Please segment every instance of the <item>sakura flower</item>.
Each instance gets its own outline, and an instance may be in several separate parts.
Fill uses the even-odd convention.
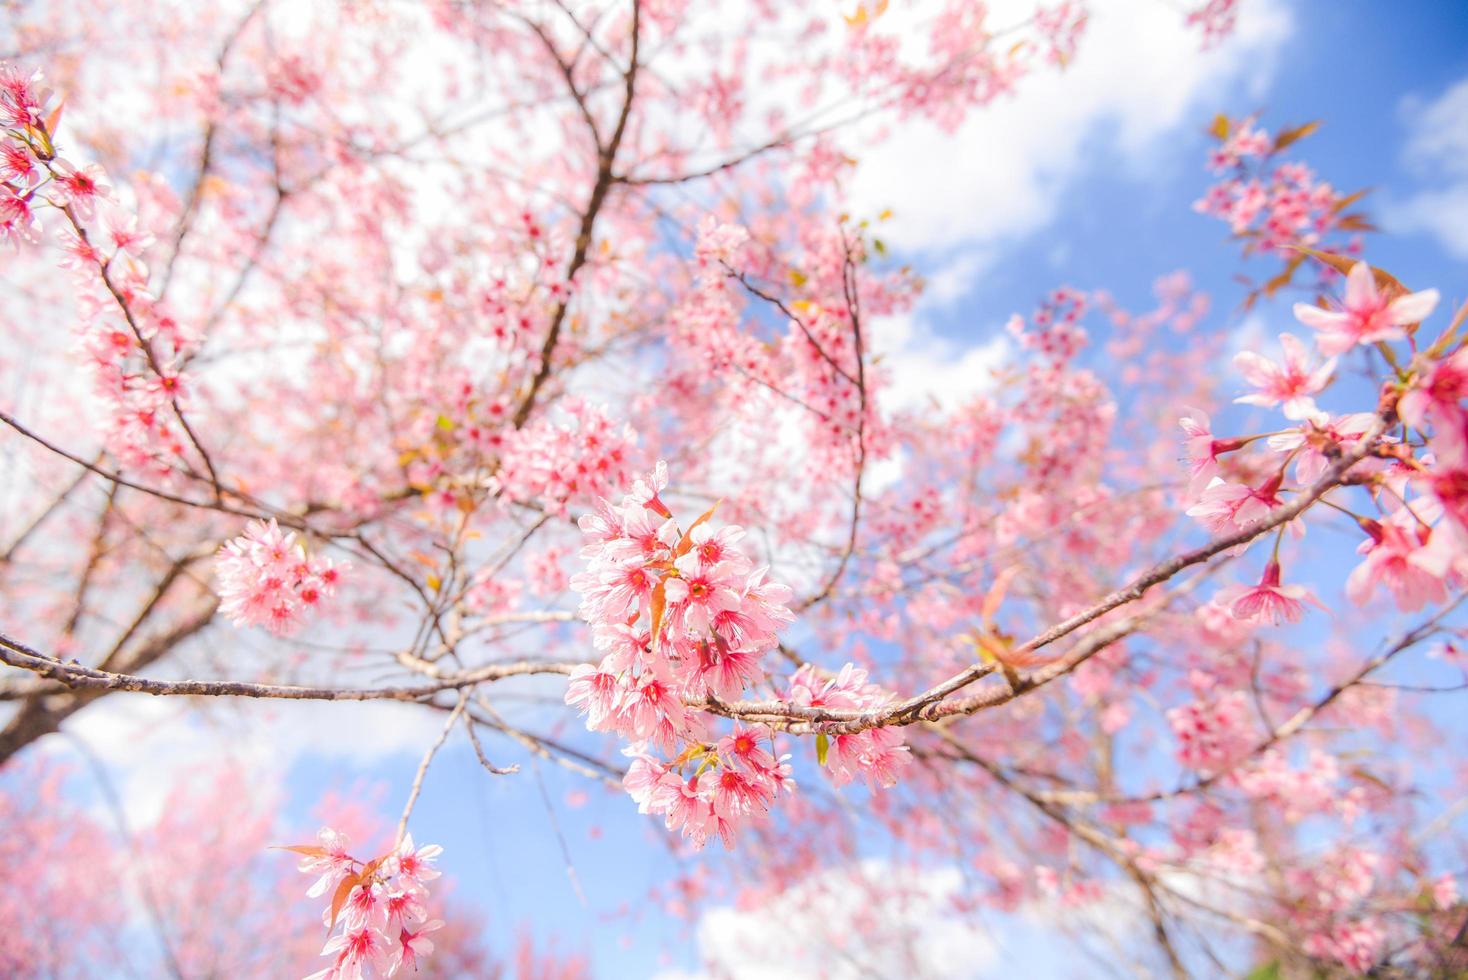
[[[364,969],[382,970],[387,963],[389,955],[389,940],[374,928],[367,926],[350,932],[342,931],[331,936],[323,948],[322,955],[335,955],[336,959],[331,967],[310,976],[305,980],[359,980],[364,976]]]
[[[280,635],[286,635],[298,628],[306,612],[334,593],[343,567],[323,557],[309,558],[293,533],[282,532],[275,520],[250,522],[243,534],[222,546],[216,562],[216,572],[220,581],[221,612],[238,626],[261,625]]]
[[[0,241],[8,240],[17,244],[22,240],[34,244],[40,241],[41,227],[28,199],[15,194],[8,186],[0,185]]]
[[[400,931],[398,938],[399,945],[393,952],[387,975],[394,975],[407,968],[417,972],[420,958],[431,954],[435,945],[426,935],[443,928],[445,924],[442,920],[431,920],[412,930],[405,928]]]
[[[696,635],[706,634],[716,615],[738,609],[741,604],[741,597],[735,590],[737,570],[728,563],[706,564],[698,552],[690,552],[674,562],[679,575],[665,580],[665,593],[671,616],[676,617],[684,629]]]
[[[594,730],[601,728],[606,721],[617,709],[621,693],[616,676],[590,664],[582,664],[572,669],[565,697],[566,704],[588,713],[588,727]]]
[[[0,141],[0,181],[15,184],[21,189],[29,189],[41,180],[41,175],[34,156],[25,144],[7,141]]]
[[[97,164],[88,164],[79,168],[64,160],[58,159],[51,164],[54,186],[59,195],[58,203],[72,208],[83,218],[93,218],[97,200],[111,200],[111,189],[107,181],[105,171]]]
[[[1281,570],[1278,562],[1270,560],[1266,565],[1259,584],[1249,589],[1240,588],[1229,592],[1230,610],[1235,617],[1241,620],[1279,625],[1285,622],[1298,622],[1303,612],[1302,599],[1308,599],[1308,590],[1298,585],[1280,585]]]
[[[136,258],[141,258],[144,252],[155,242],[153,234],[139,228],[137,215],[117,210],[112,210],[103,216],[107,234],[115,249],[129,254]]]
[[[396,876],[399,887],[414,891],[421,891],[426,883],[441,876],[441,872],[432,867],[432,862],[444,851],[440,845],[426,845],[415,850],[411,833],[405,835],[385,866],[389,874]]]
[[[1217,459],[1221,443],[1212,436],[1210,416],[1200,410],[1193,409],[1179,419],[1179,424],[1184,433],[1190,480],[1188,494],[1189,498],[1196,498],[1200,492],[1218,473]]]
[[[1199,501],[1187,510],[1186,514],[1199,520],[1215,535],[1238,530],[1267,516],[1270,510],[1282,504],[1277,495],[1281,482],[1277,475],[1256,488],[1247,485],[1230,483],[1215,477],[1201,495]]]
[[[1445,359],[1428,363],[1420,369],[1414,386],[1402,395],[1396,407],[1402,420],[1414,428],[1425,430],[1430,423],[1447,424],[1459,421],[1463,415],[1461,400],[1468,395],[1468,347],[1464,347]]]
[[[763,771],[773,768],[775,761],[768,751],[763,748],[759,731],[736,726],[735,731],[719,741],[718,750],[721,757],[733,760],[747,769]]]
[[[1358,442],[1375,421],[1374,413],[1354,413],[1334,419],[1322,413],[1298,427],[1272,436],[1267,440],[1270,449],[1283,454],[1296,452],[1294,474],[1296,481],[1305,486],[1313,484],[1325,474],[1333,458],[1337,458],[1341,450],[1350,448]]]
[[[1236,403],[1273,407],[1283,402],[1283,415],[1292,420],[1307,419],[1317,412],[1312,396],[1324,389],[1329,382],[1337,362],[1333,357],[1313,369],[1309,368],[1309,358],[1302,341],[1290,334],[1280,334],[1279,340],[1283,353],[1283,360],[1277,363],[1249,350],[1235,355],[1234,363],[1247,382],[1257,391],[1235,399]]]
[[[349,841],[346,836],[330,828],[322,828],[318,833],[319,848],[323,853],[305,857],[298,863],[298,871],[321,875],[306,893],[308,897],[315,898],[334,890],[339,882],[351,872],[354,861],[347,852]]]
[[[1385,585],[1401,610],[1409,612],[1418,610],[1428,603],[1445,601],[1447,594],[1445,579],[1450,570],[1450,557],[1439,542],[1437,547],[1429,547],[1430,540],[1442,531],[1423,526],[1407,508],[1382,522],[1366,521],[1366,530],[1370,536],[1358,549],[1367,558],[1348,576],[1345,594],[1356,604],[1363,605],[1377,585]]]
[[[385,931],[389,936],[400,930],[407,929],[410,924],[423,921],[427,916],[427,910],[421,899],[421,893],[410,890],[389,893],[383,901],[385,917]]]
[[[1298,320],[1317,331],[1317,345],[1323,354],[1332,356],[1344,353],[1357,345],[1403,339],[1406,335],[1404,327],[1425,319],[1436,306],[1439,296],[1437,289],[1430,289],[1389,299],[1379,290],[1370,266],[1364,262],[1357,262],[1348,273],[1345,296],[1339,310],[1325,310],[1309,304],[1296,303],[1293,310]]]
[[[668,468],[665,461],[659,460],[649,475],[634,482],[628,496],[628,502],[641,505],[665,518],[672,517],[671,513],[659,498],[660,492],[668,486]]]
[[[1219,771],[1238,760],[1251,747],[1250,710],[1246,695],[1240,691],[1233,691],[1212,702],[1197,702],[1169,710],[1167,717],[1178,743],[1178,760],[1184,764],[1205,772]]]
[[[340,911],[345,929],[350,932],[360,930],[369,926],[375,930],[382,930],[387,920],[387,897],[382,885],[375,881],[367,881],[354,887],[349,894],[345,905]],[[322,912],[323,925],[331,926],[331,911],[330,907]]]

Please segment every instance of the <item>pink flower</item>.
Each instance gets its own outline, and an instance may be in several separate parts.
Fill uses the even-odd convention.
[[[356,931],[369,927],[375,930],[382,930],[387,920],[386,898],[382,885],[375,881],[368,881],[354,887],[349,894],[345,906],[341,909],[342,921],[347,932]],[[323,909],[322,920],[324,925],[331,926],[331,908]]]
[[[1245,351],[1235,355],[1234,363],[1247,382],[1256,388],[1256,392],[1235,399],[1236,403],[1271,407],[1284,402],[1283,413],[1287,418],[1298,420],[1311,417],[1316,411],[1312,396],[1324,389],[1329,382],[1336,365],[1336,358],[1331,358],[1312,370],[1309,366],[1309,358],[1303,344],[1291,334],[1280,334],[1279,339],[1283,354],[1282,362],[1272,361],[1255,352]]]
[[[1424,320],[1436,306],[1439,296],[1437,290],[1432,289],[1404,295],[1388,300],[1378,288],[1370,266],[1364,262],[1357,262],[1348,275],[1345,296],[1340,309],[1333,311],[1302,303],[1294,304],[1294,314],[1303,323],[1317,331],[1317,344],[1322,353],[1331,356],[1343,353],[1358,345],[1405,338],[1404,326]]]
[[[417,971],[420,957],[425,957],[433,952],[434,943],[426,937],[428,933],[439,930],[446,924],[442,921],[435,919],[424,923],[415,930],[402,929],[399,935],[399,945],[393,954],[387,975],[395,975],[406,967]]]
[[[592,665],[583,664],[573,668],[565,697],[565,703],[588,714],[588,727],[594,730],[602,728],[604,724],[618,709],[621,692],[616,676]]]
[[[34,157],[31,152],[24,144],[6,140],[0,142],[0,180],[18,185],[22,189],[27,189],[40,181],[40,174]]]
[[[1271,449],[1282,454],[1296,452],[1294,471],[1296,481],[1303,486],[1312,485],[1325,474],[1333,458],[1338,458],[1339,452],[1357,443],[1374,422],[1375,414],[1367,412],[1348,415],[1333,419],[1324,413],[1319,414],[1299,427],[1269,437],[1268,444]]]
[[[628,495],[628,502],[646,507],[664,518],[671,518],[671,513],[659,497],[660,492],[668,486],[668,468],[665,461],[659,460],[655,465],[654,470],[646,477],[635,480]]]
[[[1205,411],[1190,409],[1188,414],[1179,418],[1179,424],[1185,435],[1185,449],[1190,468],[1189,473],[1190,478],[1188,497],[1194,499],[1218,472],[1217,457],[1221,450],[1221,443],[1213,437],[1210,418]]]
[[[708,632],[716,615],[741,608],[741,597],[735,590],[737,571],[730,563],[705,564],[698,552],[691,551],[674,562],[679,575],[665,580],[665,592],[671,619],[676,617],[685,631],[701,636]]]
[[[389,936],[398,930],[406,929],[410,923],[423,921],[427,916],[427,910],[421,900],[421,893],[407,890],[390,893],[383,902],[386,923],[385,930]]]
[[[415,850],[411,833],[405,835],[386,865],[387,873],[396,877],[398,887],[409,891],[422,892],[426,882],[440,877],[441,872],[432,867],[432,862],[444,851],[440,845],[427,845]]]
[[[119,251],[128,253],[136,258],[141,258],[144,251],[154,243],[155,239],[152,234],[139,228],[136,215],[118,210],[112,210],[104,216],[104,224],[113,246]]]
[[[1414,428],[1425,430],[1429,423],[1446,424],[1459,423],[1463,415],[1461,401],[1468,393],[1468,346],[1443,360],[1431,362],[1424,371],[1419,371],[1416,384],[1399,399],[1397,409],[1402,420]]]
[[[761,731],[737,726],[732,732],[718,742],[718,752],[721,757],[735,762],[748,770],[766,771],[774,767],[774,759],[761,742]]]
[[[1178,743],[1178,759],[1184,764],[1205,772],[1220,771],[1243,756],[1253,744],[1249,720],[1250,712],[1246,695],[1241,691],[1232,691],[1212,703],[1198,702],[1169,710],[1167,717]]]
[[[1240,529],[1267,516],[1270,510],[1282,504],[1277,495],[1282,480],[1276,475],[1258,488],[1246,485],[1229,483],[1217,478],[1203,491],[1198,502],[1186,511],[1186,515],[1198,519],[1214,534],[1221,534]]]
[[[332,966],[313,975],[305,980],[360,980],[364,975],[364,969],[381,970],[387,962],[389,940],[374,928],[368,926],[350,932],[342,931],[329,938],[322,951],[322,955],[335,955],[336,959]]]
[[[41,228],[39,220],[35,215],[27,199],[17,195],[7,186],[0,184],[0,242],[8,239],[14,243],[24,240],[32,244],[40,242]]]
[[[1231,596],[1230,608],[1233,615],[1241,620],[1279,625],[1285,622],[1295,623],[1299,620],[1303,611],[1302,599],[1308,598],[1308,591],[1302,586],[1296,585],[1280,586],[1280,565],[1275,561],[1270,561],[1266,565],[1259,584],[1250,589],[1243,590]]]
[[[1366,530],[1370,536],[1358,550],[1367,556],[1364,562],[1352,571],[1346,582],[1346,594],[1355,604],[1364,605],[1377,584],[1385,585],[1401,610],[1409,612],[1420,610],[1426,603],[1446,601],[1447,593],[1445,579],[1450,569],[1451,556],[1439,541],[1436,548],[1428,544],[1433,538],[1443,534],[1444,528],[1432,529],[1421,525],[1408,509],[1404,508],[1383,522],[1366,521]]]
[[[63,159],[58,159],[51,164],[55,189],[60,192],[59,204],[71,206],[82,218],[92,218],[97,200],[111,200],[111,189],[104,170],[97,164],[88,164],[79,169]]]
[[[339,882],[351,872],[355,860],[346,852],[350,842],[346,836],[330,828],[322,828],[318,833],[318,841],[325,854],[305,857],[298,863],[298,870],[305,873],[320,874],[319,878],[307,891],[307,897],[315,898],[334,890]]]
[[[254,521],[247,525],[245,532],[222,547],[216,561],[216,572],[220,582],[221,612],[238,626],[263,625],[278,635],[287,635],[300,626],[306,612],[334,593],[344,566],[322,557],[308,558],[303,547],[295,541],[295,534],[282,532],[274,518],[270,522]]]

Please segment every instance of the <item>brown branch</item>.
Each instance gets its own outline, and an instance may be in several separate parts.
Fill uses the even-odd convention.
[[[639,65],[640,23],[641,11],[639,0],[633,0],[632,13],[630,63],[624,75],[624,94],[622,106],[613,132],[605,145],[599,145],[598,173],[581,221],[572,258],[566,273],[567,295],[558,303],[540,353],[540,362],[528,390],[517,408],[512,420],[514,428],[520,429],[529,418],[539,392],[549,378],[552,370],[552,359],[570,303],[570,285],[586,262],[597,217],[614,182],[613,167],[631,114]]]
[[[279,685],[248,682],[183,680],[167,681],[102,670],[48,657],[0,633],[0,663],[32,672],[75,690],[110,691],[127,691],[158,696],[217,696],[298,700],[347,701],[389,700],[418,701],[447,690],[456,690],[511,677],[544,674],[569,675],[577,664],[546,661],[527,661],[488,665],[447,677],[433,684],[365,689]]]
[[[1009,694],[982,695],[964,702],[948,702],[950,695],[997,671],[992,663],[976,663],[923,692],[878,709],[861,710],[805,707],[782,701],[712,703],[709,709],[734,717],[756,717],[767,722],[807,723],[799,729],[846,733],[890,725],[906,725],[961,713],[971,713],[991,703],[1001,703],[1042,684],[1068,669],[1063,659],[1017,678]],[[1087,608],[1049,628],[1010,651],[1017,659],[1047,646],[1116,609],[1141,599],[1149,589],[1174,577],[1181,572],[1239,546],[1299,516],[1325,494],[1341,484],[1348,470],[1374,450],[1377,442],[1396,416],[1389,406],[1383,409],[1356,445],[1342,453],[1319,480],[1291,501],[1251,524],[1156,565]]]

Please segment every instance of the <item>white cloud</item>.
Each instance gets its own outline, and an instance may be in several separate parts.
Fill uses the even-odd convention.
[[[707,974],[666,973],[658,980],[693,980],[706,976],[743,980],[843,980],[876,976],[950,980],[984,976],[995,966],[997,946],[987,932],[955,910],[952,903],[964,884],[959,868],[916,869],[872,859],[852,868],[828,869],[748,909],[724,906],[707,911],[697,925],[698,946]]]
[[[1118,154],[1136,169],[1143,169],[1164,138],[1219,107],[1207,101],[1242,86],[1256,97],[1268,86],[1278,49],[1291,33],[1291,14],[1279,1],[1243,4],[1237,32],[1225,45],[1200,53],[1198,38],[1172,6],[1123,0],[1096,0],[1078,56],[1065,72],[1043,71],[1023,80],[1016,95],[975,113],[952,135],[924,122],[909,125],[900,139],[890,140],[863,154],[853,189],[858,213],[892,208],[896,214],[883,228],[884,237],[899,248],[926,251],[981,245],[1034,233],[1054,221],[1064,193],[1096,154]]]
[[[1407,121],[1409,133],[1403,156],[1406,165],[1432,186],[1386,207],[1385,222],[1393,231],[1404,232],[1420,231],[1434,236],[1449,253],[1458,258],[1468,258],[1468,77],[1448,88],[1437,100],[1424,104],[1418,99],[1408,99],[1403,106],[1403,114]]]
[[[76,742],[60,737],[39,744],[65,757],[78,743],[107,769],[130,826],[144,826],[157,819],[171,789],[185,776],[218,770],[221,765],[240,767],[261,785],[278,786],[295,763],[307,757],[361,766],[381,763],[386,757],[419,753],[434,741],[443,720],[415,705],[399,705],[382,702],[241,702],[217,705],[204,712],[180,699],[116,695],[95,704],[66,723],[65,730]]]
[[[970,347],[936,334],[921,315],[924,307],[919,307],[918,315],[885,317],[873,322],[872,349],[889,376],[889,383],[883,392],[883,406],[886,411],[916,410],[936,404],[943,409],[952,409],[993,385],[992,370],[1004,361],[1009,352],[1009,338],[996,323],[991,330],[975,332],[989,339]]]

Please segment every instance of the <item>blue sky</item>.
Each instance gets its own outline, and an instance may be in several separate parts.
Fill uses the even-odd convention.
[[[1320,118],[1325,125],[1302,146],[1302,156],[1339,189],[1374,188],[1364,206],[1390,233],[1370,237],[1367,255],[1414,287],[1438,286],[1449,304],[1467,294],[1468,253],[1423,227],[1417,197],[1468,186],[1468,168],[1424,136],[1424,122],[1455,84],[1468,84],[1468,8],[1456,2],[1379,3],[1315,0],[1290,3],[1246,0],[1241,35],[1204,59],[1176,50],[1176,12],[1169,3],[1098,3],[1090,37],[1067,78],[1036,80],[1035,89],[948,142],[935,134],[858,155],[870,169],[852,192],[873,213],[889,205],[898,211],[888,237],[898,256],[931,277],[941,292],[886,335],[910,348],[898,365],[906,385],[979,383],[973,368],[1010,313],[1027,311],[1054,286],[1105,287],[1128,309],[1147,310],[1155,277],[1185,267],[1214,303],[1200,331],[1249,330],[1237,308],[1244,294],[1232,277],[1244,269],[1223,225],[1190,210],[1207,185],[1205,125],[1215,111],[1238,115],[1258,111],[1269,129]],[[668,851],[655,824],[637,815],[631,801],[548,764],[536,764],[507,742],[485,743],[497,763],[520,762],[518,776],[489,777],[457,739],[437,757],[413,817],[415,838],[441,843],[460,897],[483,907],[497,948],[508,949],[522,923],[542,936],[556,934],[561,950],[589,952],[600,976],[637,977],[698,965],[694,924],[650,911],[637,919],[618,914],[620,906],[637,904],[668,869]],[[439,722],[393,706],[276,705],[273,737],[264,753],[287,767],[288,812],[301,824],[323,788],[366,781],[386,785],[383,808],[395,820],[423,747],[435,736]],[[168,765],[119,748],[104,754],[141,808]],[[138,708],[108,706],[78,731],[102,740]],[[1297,328],[1283,303],[1256,311],[1266,336]],[[944,169],[923,169],[935,146],[947,146]],[[1468,193],[1459,193],[1462,210],[1442,225],[1468,225]],[[558,836],[564,839],[585,903],[569,878]],[[1468,102],[1465,97],[1458,140],[1468,150]],[[585,807],[565,805],[574,789],[589,793]],[[722,858],[716,844],[706,859],[715,872]],[[1117,75],[1134,69],[1143,79],[1131,85]],[[1101,50],[1124,37],[1132,51]],[[1032,964],[1042,976],[1056,965],[1040,959]],[[326,724],[339,734],[317,739]]]

